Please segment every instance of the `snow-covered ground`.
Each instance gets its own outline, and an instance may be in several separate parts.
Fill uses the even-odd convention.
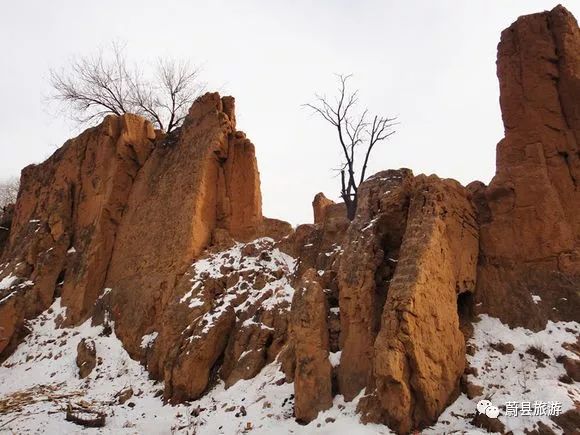
[[[333,407],[307,426],[298,425],[293,418],[293,385],[279,382],[283,377],[276,364],[268,365],[255,379],[239,382],[226,391],[221,383],[200,400],[178,406],[164,405],[161,396],[162,384],[148,379],[147,373],[139,363],[130,359],[113,333],[109,336],[102,336],[102,327],[91,327],[89,322],[72,329],[57,329],[54,322],[63,310],[58,299],[49,310],[30,324],[32,332],[9,359],[0,368],[0,433],[39,433],[192,434],[232,434],[241,433],[264,434],[391,434],[385,426],[361,424],[355,412],[356,401],[345,403],[340,396],[336,397]],[[483,316],[474,326],[474,336],[470,343],[476,348],[474,355],[468,357],[471,366],[477,369],[477,376],[470,375],[468,380],[484,388],[483,396],[470,400],[463,394],[442,415],[436,425],[423,432],[431,434],[458,433],[486,433],[470,424],[478,401],[484,396],[501,409],[509,401],[556,401],[562,403],[562,412],[580,403],[580,389],[577,384],[567,384],[557,380],[566,370],[555,359],[562,355],[578,358],[574,353],[562,347],[563,343],[575,343],[580,331],[579,323],[549,323],[546,330],[536,333],[519,328],[510,329],[494,318]],[[107,412],[106,427],[98,429],[87,429],[64,420],[66,404],[82,402]],[[77,345],[82,338],[93,338],[101,362],[86,379],[80,380],[75,362]],[[533,417],[508,417],[504,408],[498,418],[515,434],[522,434],[525,428],[532,429],[539,419],[558,433],[562,432],[547,416]],[[489,346],[498,342],[514,344],[514,351],[509,354],[503,354]],[[133,388],[134,396],[121,405],[115,395],[127,387]],[[548,356],[539,366],[536,357],[526,352],[532,346],[538,348]]]
[[[283,376],[276,364],[268,365],[255,379],[239,382],[226,391],[221,383],[201,400],[178,406],[164,405],[159,393],[164,386],[149,379],[146,370],[138,363],[130,358],[115,335],[101,336],[103,327],[90,327],[90,321],[76,328],[56,329],[55,321],[63,309],[58,298],[50,309],[31,323],[32,332],[9,359],[0,368],[0,433],[39,433],[60,434],[64,433],[151,434],[227,434],[246,433],[261,434],[282,433],[309,434],[313,433],[334,434],[337,430],[363,434],[391,433],[388,429],[378,426],[361,426],[355,414],[356,402],[346,403],[337,396],[333,408],[319,415],[318,419],[306,426],[298,425],[293,418],[293,384],[276,385]],[[77,403],[82,401],[107,412],[106,427],[98,429],[90,429],[65,421],[65,410],[68,402]],[[82,338],[91,338],[95,341],[97,356],[103,360],[86,379],[80,380],[76,363],[77,346]],[[121,406],[115,394],[130,386],[136,394]]]
[[[474,324],[474,334],[469,344],[475,347],[475,353],[467,358],[470,366],[476,369],[478,376],[468,375],[469,382],[483,387],[482,395],[470,401],[464,393],[441,415],[437,424],[424,432],[433,434],[448,433],[460,433],[474,428],[458,417],[475,413],[477,401],[487,399],[500,409],[499,419],[505,426],[506,432],[512,431],[514,435],[537,429],[537,422],[540,421],[557,433],[563,432],[551,419],[547,409],[539,409],[534,413],[534,404],[538,402],[547,404],[552,403],[561,405],[560,413],[580,406],[580,387],[578,383],[569,384],[559,381],[560,377],[566,374],[564,366],[556,360],[562,356],[578,358],[573,352],[563,347],[564,343],[575,344],[580,334],[580,324],[576,322],[548,322],[545,330],[535,333],[523,328],[509,328],[497,319],[482,314],[479,322]],[[513,345],[513,352],[503,353],[491,346],[500,343]],[[522,409],[529,403],[532,410],[530,415],[522,415]],[[539,350],[548,357],[540,360],[534,353],[534,349]],[[518,407],[517,417],[514,414],[514,406]],[[552,409],[553,416],[556,410]]]

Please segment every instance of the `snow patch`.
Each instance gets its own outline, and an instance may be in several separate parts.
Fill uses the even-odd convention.
[[[329,355],[329,360],[333,368],[339,366],[341,357],[342,350],[337,352],[330,352]]]
[[[17,291],[12,291],[12,292],[8,294],[8,295],[1,299],[0,300],[0,304],[4,303],[5,302],[14,296],[15,296],[16,292]]]
[[[155,331],[143,336],[142,338],[140,347],[143,349],[147,349],[151,347],[155,341],[158,336],[158,332]]]
[[[112,291],[112,288],[104,288],[102,293],[101,294],[98,298],[97,300],[101,300],[103,298]]]
[[[18,281],[18,277],[11,274],[0,280],[0,290],[5,290],[10,288],[17,279]]]
[[[477,430],[469,422],[470,418],[458,419],[458,415],[473,416],[478,401],[486,396],[496,406],[500,407],[499,420],[506,426],[506,432],[512,431],[518,434],[533,430],[535,424],[540,421],[548,426],[556,433],[561,433],[561,429],[556,426],[549,416],[506,416],[505,406],[507,402],[557,402],[562,404],[562,413],[574,408],[574,403],[580,402],[580,383],[566,384],[558,379],[566,373],[562,364],[557,361],[558,357],[565,356],[577,358],[575,354],[563,347],[563,343],[575,343],[580,333],[580,322],[548,322],[544,330],[535,332],[522,328],[511,328],[496,318],[481,314],[479,322],[475,323],[473,336],[468,343],[476,348],[475,354],[467,357],[469,365],[477,370],[477,376],[469,375],[467,381],[484,387],[483,395],[471,400],[463,393],[440,417],[436,425],[422,432],[426,434],[437,434]],[[499,343],[513,344],[515,350],[511,353],[503,354],[489,345]],[[533,348],[544,353],[547,357],[539,361],[533,353]]]
[[[204,283],[208,278],[218,279],[235,274],[239,274],[238,280],[223,292],[219,299],[211,302],[215,305],[212,310],[203,314],[201,320],[204,326],[201,333],[206,334],[227,311],[231,307],[238,314],[246,311],[250,307],[259,302],[264,310],[271,310],[279,307],[284,301],[289,309],[294,292],[294,288],[290,285],[289,278],[296,265],[296,260],[274,247],[274,241],[269,238],[261,238],[247,244],[237,243],[231,248],[208,256],[195,262],[192,266],[191,289],[180,298],[179,303],[188,304],[189,309],[204,306]],[[253,288],[251,279],[243,279],[253,274],[260,275],[268,278],[266,284],[258,288]],[[252,244],[257,255],[243,255],[244,249]],[[198,334],[188,339],[200,338]],[[241,295],[246,298],[240,303]]]

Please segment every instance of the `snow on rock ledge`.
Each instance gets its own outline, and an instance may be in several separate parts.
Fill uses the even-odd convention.
[[[164,313],[163,321],[152,329],[160,333],[147,353],[147,364],[153,375],[166,381],[165,397],[174,401],[198,399],[217,377],[223,379],[227,388],[241,379],[251,379],[267,364],[273,361],[287,340],[288,314],[294,290],[290,283],[295,266],[295,260],[275,247],[274,239],[261,238],[248,243],[236,243],[230,248],[220,252],[209,253],[192,264],[191,268],[182,276]]]

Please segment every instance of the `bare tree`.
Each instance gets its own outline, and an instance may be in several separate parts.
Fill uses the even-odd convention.
[[[54,91],[52,99],[61,103],[75,121],[83,124],[99,122],[106,114],[121,115],[125,113],[135,113],[148,119],[158,128],[169,133],[181,124],[190,106],[205,87],[199,80],[199,70],[186,62],[178,62],[171,60],[159,60],[154,70],[149,76],[140,69],[128,66],[124,49],[113,43],[110,53],[100,52],[94,56],[76,58],[72,61],[69,69],[58,72],[51,69],[50,82]]]
[[[8,205],[15,204],[18,194],[20,183],[19,178],[13,177],[0,182],[0,216],[3,212],[3,211]]]
[[[134,74],[131,83],[131,103],[136,107],[136,111],[152,120],[162,130],[170,132],[180,125],[187,114],[190,106],[205,87],[198,80],[199,70],[193,68],[186,62],[177,62],[173,60],[158,60],[154,83],[141,79],[141,73]]]
[[[369,161],[370,155],[376,144],[386,139],[395,133],[394,127],[396,119],[377,115],[369,116],[367,108],[359,114],[355,113],[358,102],[358,89],[352,92],[348,90],[347,82],[353,75],[338,75],[339,81],[338,95],[335,101],[330,101],[327,97],[316,94],[316,100],[314,104],[304,104],[331,124],[336,130],[345,161],[340,167],[341,185],[340,195],[346,205],[347,215],[350,220],[354,219],[356,212],[358,196],[358,186],[364,181]],[[362,147],[364,151],[362,165],[358,163],[359,151]]]

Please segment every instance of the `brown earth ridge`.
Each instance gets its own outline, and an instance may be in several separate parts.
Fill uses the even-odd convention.
[[[430,426],[459,393],[465,366],[465,343],[474,315],[486,313],[512,325],[541,330],[549,320],[580,320],[580,31],[574,17],[561,5],[551,11],[521,17],[501,34],[497,62],[505,136],[497,146],[497,173],[488,186],[476,181],[465,187],[453,180],[414,174],[407,169],[381,171],[360,185],[355,220],[348,222],[345,207],[317,194],[313,202],[314,223],[292,228],[288,223],[263,217],[258,167],[253,143],[237,128],[234,99],[209,92],[196,100],[181,128],[167,136],[155,130],[149,122],[135,115],[107,116],[101,124],[69,140],[44,163],[23,169],[20,192],[0,235],[0,362],[14,350],[26,334],[26,322],[49,308],[58,296],[67,310],[62,325],[77,325],[89,319],[96,324],[110,325],[130,355],[144,364],[153,378],[164,381],[166,399],[173,402],[198,399],[220,379],[228,386],[257,375],[266,364],[279,362],[283,381],[295,383],[295,417],[306,424],[332,405],[333,395],[341,394],[349,401],[359,397],[358,410],[364,422],[384,423],[400,434]]]

